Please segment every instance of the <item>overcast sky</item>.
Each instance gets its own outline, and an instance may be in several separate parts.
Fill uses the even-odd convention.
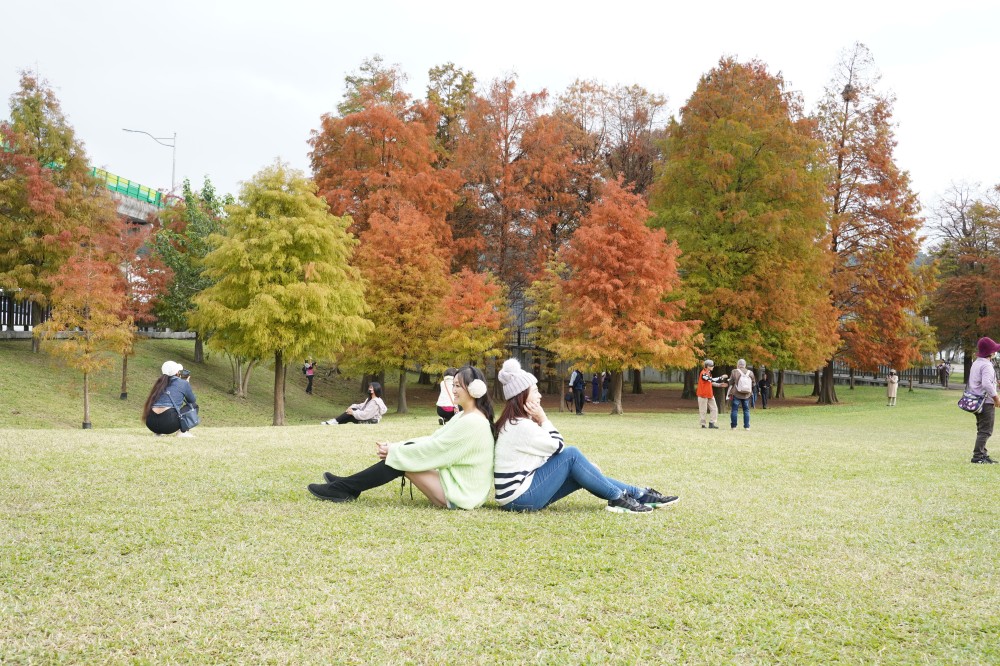
[[[121,128],[142,129],[158,137],[176,137],[177,182],[188,176],[197,187],[207,175],[220,191],[238,194],[239,184],[278,157],[308,173],[308,138],[323,113],[332,112],[343,94],[343,79],[366,58],[378,53],[409,75],[408,92],[423,98],[430,67],[450,62],[475,74],[480,84],[512,72],[518,75],[521,90],[560,93],[578,77],[613,84],[637,84],[667,97],[672,114],[691,96],[700,76],[726,55],[760,59],[803,95],[808,110],[813,108],[831,78],[841,52],[858,40],[868,45],[881,72],[883,89],[896,94],[897,163],[908,171],[926,210],[953,181],[1000,185],[1000,133],[996,119],[1000,105],[1000,2],[994,0],[884,2],[879,0],[715,2],[557,2],[510,0],[503,2],[326,2],[303,0],[261,1],[83,2],[76,0],[20,0],[5,4],[0,42],[0,93],[6,99],[17,90],[20,69],[36,70],[51,84],[94,165],[155,188],[170,188],[172,151],[139,134],[125,134]]]

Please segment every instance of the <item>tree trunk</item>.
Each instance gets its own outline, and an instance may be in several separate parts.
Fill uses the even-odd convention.
[[[974,358],[974,351],[970,349],[964,349],[963,370],[963,379],[964,383],[968,383],[972,365]]]
[[[820,372],[818,369],[814,374],[813,393],[812,391],[811,396],[816,397],[820,395],[821,380],[820,379]]]
[[[833,360],[831,359],[823,369],[819,395],[817,402],[819,404],[836,404],[838,401],[834,385],[834,375]]]
[[[242,361],[241,357],[233,355],[228,355],[231,367],[231,393],[237,397],[241,397],[240,392],[242,372]]]
[[[41,307],[37,302],[29,301],[31,329],[33,333],[41,322]],[[32,345],[31,347],[32,353],[40,353],[40,337],[33,334],[32,337]]]
[[[852,366],[849,370],[849,390],[854,390],[855,386],[855,378],[854,369]]]
[[[425,371],[421,370],[419,374],[418,381],[418,385],[423,385],[430,386],[432,383],[431,379],[430,374]]]
[[[641,372],[641,369],[632,369],[632,394],[638,395],[643,393]]]
[[[244,398],[248,398],[248,387],[253,368],[255,367],[255,361],[250,359],[247,363],[241,379],[239,387],[240,391],[240,397]],[[287,367],[286,369],[286,377],[287,375]]]
[[[194,362],[200,364],[204,362],[204,358],[203,339],[200,333],[196,332],[194,354]]]
[[[612,392],[612,405],[610,414],[624,414],[622,403],[622,391],[624,380],[623,371],[619,370],[612,373],[611,394]]]
[[[778,371],[777,377],[777,381],[775,386],[774,399],[784,399],[784,380],[785,372],[783,369]]]
[[[285,386],[285,368],[282,350],[275,351],[275,366],[273,406],[273,420],[272,425],[277,426],[285,426],[285,402],[284,398]]]
[[[408,413],[406,401],[406,386],[407,372],[405,366],[401,366],[400,371],[397,400],[397,408],[396,413],[403,414]]]
[[[690,400],[696,398],[696,387],[699,370],[697,367],[693,369],[684,370],[683,380],[682,399],[686,399]]]
[[[122,376],[120,394],[120,400],[127,400],[128,397],[127,392],[127,377],[128,355],[123,353]]]
[[[84,417],[82,425],[82,429],[91,429],[92,425],[90,419],[89,388],[89,374],[86,372],[83,373],[83,395]]]

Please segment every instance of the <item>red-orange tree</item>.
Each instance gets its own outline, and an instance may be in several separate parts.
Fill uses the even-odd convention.
[[[326,199],[334,216],[350,215],[354,221],[351,231],[360,237],[374,212],[393,217],[401,207],[410,207],[422,213],[431,224],[435,240],[444,247],[451,248],[451,231],[445,219],[456,201],[459,175],[448,168],[436,168],[440,156],[437,149],[438,113],[432,104],[413,100],[399,87],[406,78],[395,68],[384,68],[377,60],[365,62],[362,69],[367,76],[347,77],[348,88],[337,114],[323,114],[320,129],[312,131],[310,160],[319,195]]]
[[[938,241],[932,250],[940,270],[940,279],[931,297],[929,317],[941,344],[946,348],[964,351],[966,376],[971,366],[977,340],[984,335],[1000,335],[1000,299],[996,294],[995,277],[1000,269],[1000,187],[986,193],[965,184],[953,186],[940,200],[934,212],[933,230]]]
[[[504,287],[488,273],[475,273],[467,268],[451,276],[449,289],[441,303],[444,329],[440,337],[430,343],[436,361],[424,368],[431,371],[472,363],[482,366],[486,358],[495,358],[503,354],[508,333],[509,311]]]
[[[91,176],[83,146],[68,121],[53,90],[47,82],[26,71],[21,77],[20,87],[10,98],[10,122],[3,123],[5,150],[29,159],[19,164],[24,176],[19,182],[28,188],[26,195],[32,203],[24,205],[25,199],[15,194],[17,223],[0,234],[0,286],[11,291],[18,300],[32,301],[32,326],[40,324],[42,309],[51,303],[51,278],[74,252],[80,241],[80,230],[84,229],[95,237],[109,233],[117,217],[109,203],[109,197]],[[38,352],[40,337],[34,337],[33,350]],[[50,181],[55,187],[42,187],[42,181]],[[37,167],[44,169],[44,174],[38,177]],[[22,169],[31,168],[34,177]]]
[[[493,81],[486,91],[474,97],[467,106],[463,131],[457,143],[452,163],[465,180],[462,203],[452,216],[454,234],[463,253],[458,260],[461,265],[492,272],[508,289],[512,299],[518,299],[525,289],[540,273],[545,262],[571,235],[594,192],[597,169],[581,158],[583,145],[590,140],[564,116],[544,114],[547,92],[519,93],[516,89],[516,80],[512,77]]]
[[[842,58],[818,108],[819,133],[829,146],[830,175],[828,184],[830,248],[835,257],[832,275],[832,300],[839,314],[841,345],[828,359],[822,375],[819,403],[828,404],[838,401],[833,383],[833,361],[838,356],[857,368],[874,369],[881,364],[904,368],[920,356],[921,333],[916,318],[924,276],[918,276],[912,267],[921,243],[918,232],[922,222],[916,195],[910,189],[909,175],[895,164],[893,153],[896,143],[892,126],[893,97],[877,90],[879,76],[868,48],[856,43]]]
[[[560,263],[549,268],[545,278],[537,282],[531,292],[536,321],[541,331],[541,343],[563,359],[594,369],[613,371],[614,413],[621,414],[621,375],[626,368],[685,366],[694,363],[699,339],[697,332],[700,322],[681,320],[683,302],[676,299],[680,282],[677,269],[678,247],[672,242],[668,242],[663,231],[649,229],[645,223],[652,215],[640,197],[611,182],[604,189],[601,199],[592,206],[568,245],[558,256]]]
[[[92,236],[86,228],[80,228],[77,236],[79,243],[75,251],[50,279],[53,306],[51,318],[34,328],[35,336],[52,339],[58,336],[64,338],[51,346],[51,353],[63,358],[69,366],[81,372],[83,376],[83,429],[91,428],[89,391],[91,374],[110,365],[114,356],[131,347],[134,334],[132,320],[125,312],[125,298],[115,255],[109,246],[115,242],[109,237]]]
[[[685,317],[702,321],[706,352],[716,361],[732,365],[741,357],[751,362],[818,368],[836,345],[836,318],[830,302],[828,279],[832,262],[826,240],[825,176],[822,145],[814,136],[814,124],[803,116],[799,97],[785,90],[785,82],[756,60],[745,64],[726,57],[702,78],[681,113],[681,120],[671,126],[665,149],[668,157],[650,199],[659,225],[681,248],[680,268],[684,279]]]

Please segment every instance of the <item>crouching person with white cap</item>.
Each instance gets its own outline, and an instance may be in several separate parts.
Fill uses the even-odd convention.
[[[143,407],[142,418],[148,429],[158,435],[177,433],[182,437],[193,437],[181,416],[181,412],[193,411],[197,413],[197,402],[190,383],[179,376],[184,369],[180,363],[168,360],[162,364],[160,376],[155,383]]]
[[[501,509],[516,511],[538,511],[580,489],[584,489],[607,502],[607,511],[625,513],[644,513],[676,502],[678,497],[664,495],[652,489],[632,486],[606,476],[575,447],[565,447],[563,438],[547,417],[540,403],[541,398],[535,377],[522,369],[517,359],[508,359],[498,374],[507,403],[496,424],[497,436],[495,455],[494,482],[497,502]]]

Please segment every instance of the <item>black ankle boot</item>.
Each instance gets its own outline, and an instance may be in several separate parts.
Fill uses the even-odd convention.
[[[384,485],[404,475],[404,472],[395,469],[386,465],[384,461],[380,461],[366,469],[347,477],[340,477],[328,485],[333,489],[345,492],[356,497],[364,491]]]

